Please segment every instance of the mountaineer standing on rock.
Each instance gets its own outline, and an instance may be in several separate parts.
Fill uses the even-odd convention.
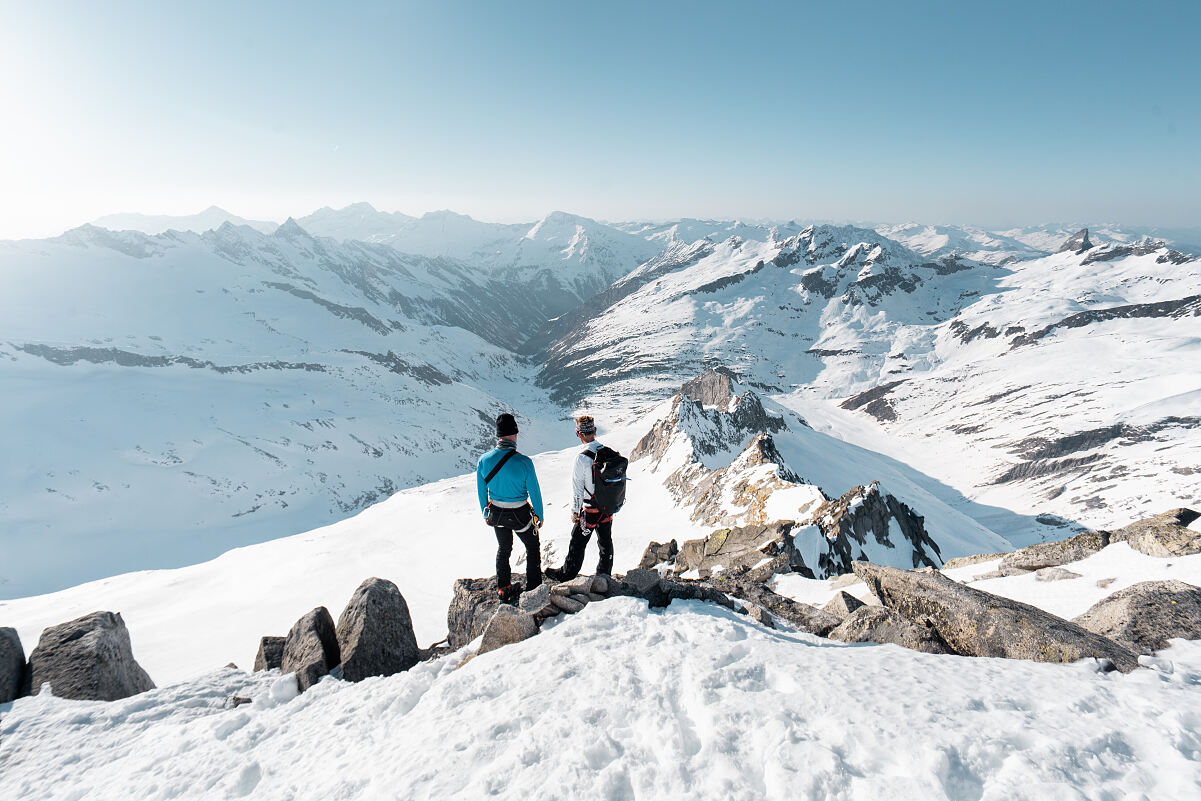
[[[597,533],[599,552],[597,575],[611,575],[614,553],[612,538],[612,517],[624,504],[627,460],[615,451],[602,445],[595,437],[597,429],[593,418],[587,415],[576,418],[576,436],[585,447],[574,462],[572,483],[573,487],[573,526],[568,553],[562,569],[548,568],[545,574],[557,581],[570,580],[579,574],[587,545],[593,531]]]
[[[530,458],[517,452],[516,438],[519,431],[513,415],[505,413],[497,417],[497,447],[480,457],[476,470],[478,501],[486,523],[494,529],[498,543],[496,562],[497,592],[502,601],[508,603],[516,601],[522,590],[512,585],[510,562],[514,533],[520,538],[526,549],[526,591],[542,584],[539,531],[543,513],[542,497],[534,466]]]

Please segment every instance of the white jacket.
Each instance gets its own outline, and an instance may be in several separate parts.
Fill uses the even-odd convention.
[[[578,455],[574,464],[572,480],[573,494],[573,512],[578,512],[583,509],[587,501],[592,497],[594,490],[592,471],[593,458],[582,452]],[[594,440],[586,445],[587,450],[594,454],[604,446],[598,441]]]

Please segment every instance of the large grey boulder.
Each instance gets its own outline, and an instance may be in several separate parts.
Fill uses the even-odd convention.
[[[1138,664],[1136,655],[1115,642],[1037,608],[960,584],[936,572],[905,571],[856,560],[852,567],[881,603],[915,622],[934,629],[952,652],[963,655],[1025,659],[1046,662],[1072,662],[1089,657],[1109,660],[1113,667],[1123,672],[1134,670]]]
[[[864,602],[844,591],[839,591],[835,596],[822,607],[822,610],[844,621],[848,617],[855,611],[861,607],[865,606]]]
[[[7,703],[16,699],[21,692],[25,676],[26,662],[24,651],[16,630],[9,627],[0,627],[0,704]]]
[[[522,593],[519,599],[518,608],[538,619],[544,619],[558,614],[560,610],[552,602],[549,584],[543,583],[533,590],[528,590]]]
[[[475,579],[459,579],[455,581],[452,599],[448,609],[448,645],[455,650],[461,648],[480,636],[495,611],[501,604],[497,594],[497,586],[495,576],[489,578]]]
[[[756,576],[756,580],[767,581],[776,573],[797,571],[812,577],[794,546],[791,532],[796,524],[792,521],[777,521],[767,524],[756,524],[719,529],[700,539],[684,541],[674,559],[674,572],[679,573],[695,570],[703,580],[716,572],[759,567],[760,576]]]
[[[407,603],[395,584],[385,579],[373,577],[362,581],[339,617],[336,632],[341,659],[343,678],[348,681],[359,681],[372,676],[388,676],[407,670],[419,661],[419,649]]]
[[[263,636],[260,641],[260,646],[256,655],[253,670],[256,672],[280,668],[281,666],[286,637],[278,636]]]
[[[1061,541],[1038,543],[1011,553],[1004,557],[998,566],[1003,575],[1015,575],[1020,571],[1032,571],[1058,566],[1083,559],[1098,552],[1110,544],[1110,532],[1094,531],[1083,533]]]
[[[1163,558],[1201,553],[1201,532],[1188,528],[1201,514],[1191,509],[1178,508],[1147,519],[1140,520],[1112,533],[1111,541],[1127,541],[1132,548],[1148,555]]]
[[[886,607],[861,605],[827,636],[831,639],[849,643],[860,642],[891,643],[916,651],[937,654],[952,653],[947,646],[933,629],[913,622],[895,610]]]
[[[538,633],[538,626],[533,616],[510,605],[501,605],[495,611],[485,628],[477,655],[483,654],[497,649],[503,646],[527,639]]]
[[[50,683],[54,696],[78,700],[118,700],[155,688],[154,683],[133,657],[129,632],[120,614],[104,611],[99,611],[47,629],[42,632],[37,646],[30,655],[25,681],[27,694],[37,694],[45,683]]]
[[[295,673],[300,692],[305,691],[342,662],[334,623],[328,610],[322,606],[314,609],[299,619],[290,630],[285,642],[280,668],[283,673]]]
[[[1114,640],[1139,652],[1151,652],[1167,647],[1169,638],[1201,639],[1201,588],[1176,580],[1142,582],[1117,592],[1100,601],[1073,621],[1088,630]]]

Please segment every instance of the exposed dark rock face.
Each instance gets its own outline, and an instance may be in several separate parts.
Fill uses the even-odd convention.
[[[280,668],[283,673],[295,673],[300,691],[305,691],[340,664],[341,659],[335,625],[327,609],[322,606],[314,609],[299,619],[289,632],[286,639]]]
[[[129,633],[120,614],[101,611],[49,628],[42,632],[37,646],[30,656],[25,680],[26,686],[24,694],[38,694],[43,684],[50,683],[54,696],[78,700],[115,700],[128,697],[155,688],[154,683],[133,657]]]
[[[1002,569],[1015,569],[1023,571],[1031,571],[1058,566],[1083,559],[1101,550],[1111,542],[1109,532],[1099,532],[1088,532],[1060,541],[1039,543],[1023,548],[1005,556],[998,565]]]
[[[852,561],[866,559],[865,547],[884,546],[902,551],[909,550],[912,567],[926,566],[935,567],[942,563],[939,547],[925,530],[923,518],[895,497],[884,492],[878,483],[873,482],[870,486],[853,488],[836,501],[830,501],[815,512],[814,518],[828,544],[828,549],[818,557],[818,563],[813,569],[816,579],[851,573]],[[893,542],[890,523],[899,531],[905,542]]]
[[[479,579],[459,579],[455,582],[452,600],[448,610],[448,645],[454,650],[461,648],[482,634],[495,609],[500,605],[495,576],[489,578]]]
[[[1048,662],[1072,662],[1086,658],[1106,659],[1117,670],[1128,673],[1137,667],[1137,657],[1119,644],[1035,607],[962,585],[936,572],[907,571],[856,561],[852,567],[883,604],[915,622],[934,629],[952,652],[962,655],[1012,658]]]
[[[506,604],[498,607],[485,627],[477,656],[492,651],[509,644],[516,643],[534,636],[538,633],[538,626],[533,616],[517,608]]]
[[[1131,524],[1111,534],[1111,542],[1126,541],[1132,548],[1150,556],[1163,557],[1181,556],[1201,553],[1201,532],[1188,528],[1201,514],[1189,508],[1179,508]]]
[[[1077,313],[1030,333],[1017,336],[1011,342],[1011,349],[1031,344],[1048,336],[1059,329],[1083,327],[1095,323],[1115,319],[1156,318],[1179,318],[1201,316],[1201,295],[1192,295],[1180,299],[1148,303],[1130,304],[1100,309],[1095,309]]]
[[[348,681],[359,681],[370,676],[388,676],[408,669],[419,661],[419,652],[407,603],[393,581],[373,577],[365,580],[356,590],[339,618],[336,632],[340,652],[343,678]]]
[[[1070,251],[1079,254],[1084,252],[1094,247],[1088,236],[1089,232],[1085,227],[1066,240],[1061,246],[1057,252],[1066,252]]]
[[[915,651],[936,654],[953,653],[933,629],[914,622],[893,609],[885,607],[861,605],[828,634],[829,638],[847,643],[867,642],[896,644]]]
[[[1099,602],[1073,621],[1088,630],[1116,641],[1136,652],[1150,653],[1167,647],[1169,638],[1201,639],[1201,588],[1179,581],[1171,580],[1142,582],[1117,592]]]
[[[261,638],[253,669],[256,672],[280,668],[282,661],[286,637],[268,635]]]
[[[864,602],[844,591],[839,591],[833,598],[822,607],[822,610],[842,620],[844,620],[858,609],[865,606]]]
[[[897,416],[892,404],[887,395],[907,381],[903,379],[883,384],[846,399],[840,404],[841,408],[852,410],[861,410],[885,422],[895,420]]]
[[[664,562],[670,562],[674,560],[679,552],[677,541],[673,539],[667,543],[660,543],[652,541],[646,548],[638,566],[639,569],[651,569]]]
[[[6,627],[0,627],[0,704],[7,703],[16,699],[21,692],[23,686],[26,667],[26,661],[24,651],[17,632],[14,628]]]
[[[1150,240],[1131,245],[1112,245],[1099,247],[1085,257],[1081,264],[1085,265],[1098,262],[1110,261],[1128,257],[1148,255],[1162,249],[1166,249],[1166,242]]]

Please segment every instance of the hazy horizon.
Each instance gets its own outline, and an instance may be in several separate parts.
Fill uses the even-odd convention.
[[[0,239],[50,236],[112,213],[187,215],[214,204],[249,219],[272,220],[366,200],[380,210],[448,209],[488,221],[530,221],[556,208],[600,220],[728,219],[906,221],[1000,229],[1068,220],[1107,220],[1130,226],[1201,226],[1201,112],[1193,85],[1201,66],[1189,36],[1201,25],[1201,4],[1170,2],[1136,10],[1118,2],[1010,3],[1002,10],[937,1],[912,7],[882,2],[807,6],[767,2],[739,8],[717,3],[612,4],[586,9],[535,1],[512,5],[359,3],[333,10],[320,3],[124,3],[115,7],[68,1],[55,4],[6,3],[6,24],[0,32],[0,104],[9,120],[0,133]]]

